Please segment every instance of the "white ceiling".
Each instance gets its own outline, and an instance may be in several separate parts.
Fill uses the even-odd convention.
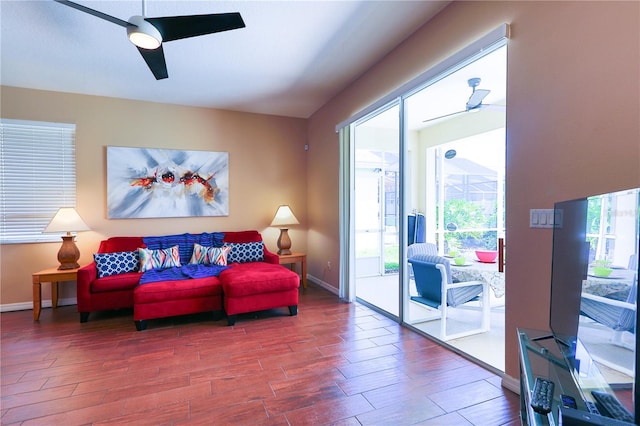
[[[1,85],[234,110],[306,118],[357,78],[447,5],[449,1],[173,1],[148,0],[145,14],[150,17],[237,12],[242,15],[247,28],[163,43],[169,78],[157,81],[135,47],[128,40],[123,27],[52,1],[0,0]],[[124,20],[142,12],[142,1],[99,1],[75,0],[80,4]]]

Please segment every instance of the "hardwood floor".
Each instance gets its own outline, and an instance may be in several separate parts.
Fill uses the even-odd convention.
[[[361,305],[340,303],[335,295],[311,284],[305,292],[301,292],[298,317],[290,317],[286,309],[241,316],[235,326],[228,327],[225,320],[214,322],[208,314],[150,321],[146,331],[136,332],[130,310],[92,314],[88,323],[80,324],[75,305],[43,310],[39,322],[33,322],[31,311],[1,313],[1,394],[0,421],[2,425],[146,424],[295,425],[519,425],[519,397],[501,386],[499,377]]]

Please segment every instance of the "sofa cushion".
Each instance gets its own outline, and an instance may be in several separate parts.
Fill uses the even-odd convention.
[[[91,293],[98,293],[125,290],[131,290],[137,286],[141,275],[136,272],[130,272],[128,273],[118,274],[96,279],[91,284]]]
[[[253,262],[249,263],[237,264],[222,272],[219,277],[222,284],[225,297],[235,297],[274,292],[291,290],[299,287],[299,276],[294,272],[281,265],[277,265],[261,262]]]
[[[140,262],[137,249],[136,251],[129,251],[109,253],[97,253],[93,255],[96,264],[98,277],[99,278],[130,272],[137,272],[139,269]]]
[[[258,231],[254,230],[246,231],[225,232],[223,240],[224,243],[237,243],[258,242],[262,241],[262,236]]]
[[[230,247],[231,249],[227,257],[227,261],[229,264],[233,263],[237,263],[260,262],[264,260],[264,244],[261,240],[260,242],[240,243],[225,243],[225,246]]]
[[[165,249],[161,249],[155,250],[143,248],[138,249],[140,261],[140,273],[154,269],[165,269],[173,267],[179,267],[181,266],[178,248],[176,244],[175,246]]]
[[[106,240],[101,241],[98,253],[109,253],[125,251],[132,251],[136,250],[140,247],[144,247],[143,237],[111,237]]]
[[[134,304],[139,304],[163,302],[169,300],[176,300],[198,298],[212,296],[217,296],[222,294],[222,287],[218,277],[206,277],[186,280],[166,281],[150,283],[141,285],[135,288],[134,293]]]
[[[223,266],[227,265],[227,257],[232,248],[227,246],[223,247],[206,247],[196,243],[194,245],[192,257],[189,263],[192,264],[219,265]]]

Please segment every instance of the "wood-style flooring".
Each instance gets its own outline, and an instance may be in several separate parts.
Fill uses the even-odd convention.
[[[147,331],[137,332],[129,310],[92,314],[88,323],[80,324],[75,305],[43,310],[39,322],[34,322],[31,311],[1,313],[1,353],[0,424],[5,425],[19,424],[68,425],[104,424],[167,425],[197,424],[210,425],[488,425],[519,425],[519,396],[501,387],[498,376],[359,304],[341,303],[335,295],[311,284],[300,296],[299,315],[291,318],[286,309],[241,316],[234,327],[228,327],[225,320],[214,322],[208,314],[149,321]]]

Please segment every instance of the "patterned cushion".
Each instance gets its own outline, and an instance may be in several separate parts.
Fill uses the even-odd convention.
[[[263,261],[264,259],[264,244],[261,240],[260,242],[242,243],[227,243],[224,245],[232,248],[227,257],[228,263],[241,263]]]
[[[227,256],[232,247],[205,247],[195,242],[193,249],[193,253],[189,263],[192,264],[218,265],[227,266]]]
[[[178,245],[174,246],[166,249],[151,250],[153,249],[139,248],[138,251],[140,262],[140,273],[154,269],[165,269],[173,267],[181,267]]]
[[[98,278],[131,272],[137,272],[140,264],[138,253],[137,251],[127,251],[125,252],[103,253],[98,253],[93,255],[98,271]]]

